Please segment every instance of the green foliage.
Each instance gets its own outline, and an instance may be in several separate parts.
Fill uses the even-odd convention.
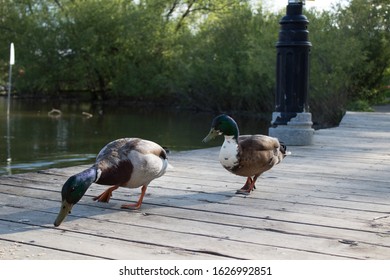
[[[357,111],[372,112],[373,110],[368,101],[364,100],[356,100],[348,104],[347,109],[351,111]]]
[[[346,109],[350,94],[349,91],[354,82],[351,78],[351,73],[360,68],[363,63],[365,58],[362,52],[362,47],[360,41],[353,37],[346,37],[343,33],[337,26],[337,22],[334,14],[324,12],[320,14],[318,12],[310,11],[306,13],[310,21],[309,27],[310,33],[310,40],[313,46],[311,50],[310,75],[309,92],[310,98],[309,102],[314,121],[324,126],[337,124],[341,119]]]
[[[276,33],[265,32],[268,25],[262,24],[261,15],[253,16],[249,5],[233,6],[229,12],[221,18],[207,19],[200,30],[192,38],[192,47],[184,50],[182,54],[182,60],[186,66],[184,71],[187,84],[181,90],[191,102],[200,108],[219,111],[230,110],[259,111],[270,111],[273,98],[273,84],[275,69],[274,42]]]
[[[66,98],[72,93],[90,92],[94,100],[125,98],[133,100],[155,101],[163,99],[171,103],[203,110],[260,112],[269,113],[273,110],[275,83],[276,42],[278,38],[279,22],[285,12],[274,14],[263,11],[260,4],[255,9],[248,0],[80,0],[0,0],[0,46],[1,84],[7,82],[8,68],[9,43],[14,41],[16,49],[14,88],[21,94],[57,95]],[[349,105],[362,108],[386,99],[390,82],[390,6],[387,0],[351,0],[347,7],[337,6],[331,11],[324,12],[304,11],[309,20],[310,40],[313,46],[311,50],[309,103],[315,122],[325,125],[336,125]]]
[[[354,53],[364,58],[363,62],[351,72],[352,83],[349,93],[351,99],[356,100],[362,99],[371,102],[375,102],[380,98],[378,89],[382,86],[385,72],[390,66],[390,5],[388,1],[380,0],[353,0],[347,9],[341,9],[338,14],[337,21],[343,36],[347,38],[354,38],[360,45],[360,52]]]

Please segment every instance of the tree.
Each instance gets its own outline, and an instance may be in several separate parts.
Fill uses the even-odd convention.
[[[309,39],[312,44],[310,59],[309,98],[310,109],[313,115],[313,121],[317,124],[324,126],[330,126],[338,124],[345,112],[350,95],[351,86],[355,83],[351,74],[364,63],[365,57],[362,51],[362,44],[357,38],[350,36],[345,36],[344,32],[339,27],[337,13],[335,14],[328,12],[319,12],[312,10],[305,13],[310,21],[309,26]]]
[[[345,8],[339,8],[337,23],[346,38],[356,38],[362,46],[361,51],[354,54],[364,57],[364,61],[361,65],[350,72],[354,82],[350,89],[350,96],[353,100],[360,99],[364,99],[370,101],[376,101],[380,92],[378,89],[382,86],[384,74],[386,70],[390,65],[390,3],[385,0],[352,0],[349,6]]]
[[[273,97],[273,85],[275,61],[275,55],[269,56],[274,50],[274,44],[277,33],[273,34],[266,30],[271,27],[275,30],[278,23],[268,24],[263,18],[260,9],[257,15],[253,14],[250,6],[246,2],[239,5],[232,6],[218,17],[214,16],[206,18],[199,27],[198,31],[193,35],[191,48],[185,49],[183,53],[183,61],[188,67],[180,73],[187,75],[182,78],[188,80],[186,87],[182,89],[191,104],[203,109],[224,111],[223,110],[261,111],[265,112],[270,110]]]

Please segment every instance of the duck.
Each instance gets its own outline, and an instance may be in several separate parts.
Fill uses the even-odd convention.
[[[238,194],[248,195],[256,188],[255,183],[259,176],[281,162],[287,154],[287,148],[284,143],[273,137],[258,134],[254,135],[239,135],[239,129],[235,120],[227,114],[221,114],[213,119],[209,133],[203,140],[203,142],[208,142],[220,135],[224,135],[224,141],[221,147],[219,155],[219,160],[221,164],[225,169],[234,174],[239,176],[248,177],[243,187],[235,192]]]
[[[131,188],[136,188],[141,187],[141,193],[138,201],[134,204],[124,204],[120,207],[124,209],[136,210],[141,207],[147,188],[151,181],[165,174],[166,170],[171,166],[168,161],[166,150],[156,143],[151,141],[139,138],[122,138],[113,141],[104,146],[97,155],[95,163],[90,167],[77,174],[69,177],[62,187],[61,196],[62,198],[61,207],[57,217],[54,222],[54,226],[58,227],[64,220],[71,211],[73,207],[84,195],[92,183],[111,186],[99,195],[92,199],[99,202],[109,202],[113,191],[120,187]]]

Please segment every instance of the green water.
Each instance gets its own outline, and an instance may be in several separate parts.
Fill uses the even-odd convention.
[[[67,102],[35,102],[25,100],[13,99],[11,105],[9,125],[7,123],[7,99],[0,96],[0,175],[26,172],[58,167],[62,167],[93,163],[97,154],[104,145],[115,139],[123,137],[139,137],[154,141],[173,151],[197,149],[221,145],[222,138],[207,144],[201,142],[209,130],[211,122],[215,114],[203,113],[195,113],[191,111],[175,110],[140,109],[125,107],[97,107],[87,103]],[[258,118],[236,118],[242,134],[267,133],[267,122]],[[62,113],[60,117],[49,116],[48,112],[53,108],[60,109]],[[83,112],[90,113],[92,117],[84,116]]]

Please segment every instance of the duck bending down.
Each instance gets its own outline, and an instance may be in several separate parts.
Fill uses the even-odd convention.
[[[58,227],[66,217],[76,203],[81,199],[92,183],[96,183],[102,185],[111,185],[108,189],[98,196],[92,199],[102,202],[108,202],[112,196],[112,192],[119,187],[134,188],[142,187],[140,196],[136,204],[124,204],[120,208],[131,209],[139,209],[142,203],[147,187],[151,181],[163,175],[166,171],[169,165],[166,152],[161,146],[151,141],[138,138],[122,138],[109,143],[101,150],[97,156],[95,164],[89,168],[69,178],[62,187],[62,203],[60,211],[53,225]]]
[[[239,131],[238,126],[234,119],[227,115],[223,114],[213,119],[209,133],[202,141],[207,142],[213,139],[219,135],[224,135],[224,142],[220,150],[219,157],[220,162],[225,169],[236,175],[247,177],[245,185],[235,193],[244,194],[249,194],[254,189],[257,178],[264,172],[270,169],[275,165],[281,162],[286,155],[286,146],[276,138],[263,135],[239,135]]]

